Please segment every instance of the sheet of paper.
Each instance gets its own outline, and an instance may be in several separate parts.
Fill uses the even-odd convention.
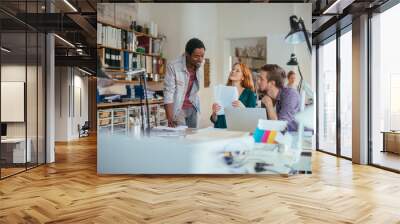
[[[178,126],[174,128],[169,127],[165,126],[158,126],[151,129],[151,136],[164,137],[175,137],[184,136],[186,132],[184,131],[189,127],[185,126]]]
[[[214,96],[215,102],[219,104],[222,108],[221,109],[217,114],[218,115],[224,115],[224,108],[232,108],[232,102],[238,100],[239,97],[238,94],[237,88],[232,86],[231,86],[218,85],[214,86]]]

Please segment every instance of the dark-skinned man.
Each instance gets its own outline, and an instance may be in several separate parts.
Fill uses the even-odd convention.
[[[197,128],[198,118],[198,114],[200,111],[200,100],[198,94],[200,87],[201,74],[200,74],[199,69],[203,63],[205,52],[205,47],[202,41],[196,38],[191,38],[186,44],[185,53],[178,58],[167,65],[167,69],[164,81],[164,103],[169,127],[175,127],[179,125],[185,125],[191,128]]]

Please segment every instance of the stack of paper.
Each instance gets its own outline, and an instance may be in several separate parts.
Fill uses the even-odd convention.
[[[184,136],[186,132],[185,132],[188,127],[186,126],[180,126],[173,128],[165,126],[159,126],[151,129],[151,134],[152,136],[165,137],[180,136]]]

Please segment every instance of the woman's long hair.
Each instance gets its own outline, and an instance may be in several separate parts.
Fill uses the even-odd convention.
[[[245,88],[249,89],[254,92],[255,92],[255,89],[252,77],[252,74],[250,70],[246,64],[241,63],[237,62],[232,67],[239,65],[243,74],[243,78],[244,78],[241,82],[241,86]],[[232,81],[228,76],[227,86],[232,86]]]

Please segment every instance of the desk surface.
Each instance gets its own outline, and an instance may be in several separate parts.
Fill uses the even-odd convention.
[[[4,138],[6,139],[1,139],[1,143],[18,143],[25,142],[26,139],[24,138]],[[31,139],[27,138],[27,142],[28,141]]]
[[[268,173],[289,174],[300,161],[301,151],[294,148],[283,150],[278,150],[275,145],[259,144],[255,143],[249,133],[241,132],[235,132],[218,129],[206,129],[202,130],[197,130],[184,137],[142,137],[136,138],[131,136],[117,135],[109,135],[98,132],[98,173],[101,174],[232,174],[259,173],[254,170],[255,163],[262,162],[269,164],[266,172],[260,172],[263,174]],[[245,162],[238,166],[231,166],[226,163],[223,157],[223,151],[234,151],[243,150],[248,152]],[[307,161],[303,161],[301,167],[310,167],[311,159],[309,156]]]

